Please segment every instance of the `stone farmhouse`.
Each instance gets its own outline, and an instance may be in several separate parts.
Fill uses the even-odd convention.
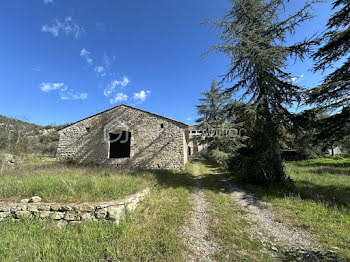
[[[138,168],[146,168],[183,169],[187,161],[189,150],[188,145],[189,141],[188,128],[187,124],[156,114],[126,105],[120,105],[71,124],[59,130],[60,137],[57,154],[57,159],[60,161],[71,159],[83,163],[90,163],[108,165],[117,167]]]

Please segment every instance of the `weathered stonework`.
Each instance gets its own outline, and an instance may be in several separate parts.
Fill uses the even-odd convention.
[[[187,161],[187,148],[186,135],[187,125],[177,121],[125,105],[121,105],[86,119],[77,122],[59,131],[60,135],[60,139],[57,154],[58,160],[63,161],[67,159],[73,159],[82,163],[91,163],[111,165],[117,167],[183,169]],[[109,133],[116,131],[126,131],[131,132],[130,158],[109,159],[109,153],[110,146],[109,137]]]
[[[42,220],[48,220],[48,219],[56,221],[63,225],[67,223],[75,223],[85,221],[95,221],[110,220],[118,223],[122,218],[126,211],[130,212],[134,211],[136,207],[149,193],[149,187],[136,193],[117,200],[104,202],[92,203],[34,203],[22,203],[4,202],[0,203],[0,221],[8,219],[38,218]]]

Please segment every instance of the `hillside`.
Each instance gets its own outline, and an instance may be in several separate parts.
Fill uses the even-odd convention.
[[[42,126],[31,123],[21,120],[13,118],[0,115],[0,151],[15,155],[30,154],[37,154],[44,155],[55,156],[56,151],[59,137],[58,134],[58,130],[63,126]]]

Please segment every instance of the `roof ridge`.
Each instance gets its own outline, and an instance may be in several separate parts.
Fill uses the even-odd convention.
[[[59,131],[78,123],[91,118],[99,115],[105,113],[122,106],[136,110],[153,115],[159,117],[166,119],[170,121],[178,123],[188,127],[188,124],[184,123],[180,121],[169,118],[162,115],[151,112],[138,108],[129,105],[123,104],[121,104],[116,106],[100,112],[90,116],[74,122],[67,125],[57,130]]]

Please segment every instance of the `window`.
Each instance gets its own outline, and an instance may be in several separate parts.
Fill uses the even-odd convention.
[[[130,152],[131,142],[130,144],[131,138],[131,132],[123,131],[119,131],[117,132],[108,134],[110,135],[110,151],[109,158],[113,159],[118,158],[129,158],[130,156]]]
[[[86,127],[86,131],[89,132],[90,132],[91,128],[90,127]]]
[[[164,128],[164,124],[159,125],[162,127],[160,128]]]

